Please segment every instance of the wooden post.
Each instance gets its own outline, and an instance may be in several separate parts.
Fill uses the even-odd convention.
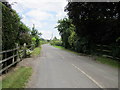
[[[23,52],[24,54],[24,58],[26,58],[26,43],[24,43],[24,48]]]
[[[16,54],[17,55],[16,57],[17,61],[19,57],[18,50],[19,52],[18,44],[16,44],[16,49],[17,47]]]
[[[7,62],[8,61],[4,62],[6,68],[7,66]],[[5,58],[7,58],[7,53],[5,53]],[[5,70],[5,73],[9,72],[7,71],[9,70]]]
[[[15,58],[14,56],[12,60],[12,65],[14,63],[15,59]],[[13,52],[13,56],[15,55],[15,49]]]

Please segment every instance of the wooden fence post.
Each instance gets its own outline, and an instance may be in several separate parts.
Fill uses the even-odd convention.
[[[24,54],[24,58],[26,58],[26,43],[24,43],[24,48],[23,52]]]
[[[18,54],[19,48],[17,43],[16,45],[16,49],[17,47],[16,52],[16,56],[17,54],[16,58],[18,61],[19,56],[19,52]]]
[[[12,61],[13,64],[15,60],[15,57],[13,57]],[[15,51],[11,51],[13,52],[13,56],[15,55]]]
[[[4,62],[6,68],[7,66],[7,62],[8,61]],[[7,53],[5,53],[5,58],[7,58]],[[5,70],[5,73],[9,72],[7,71],[9,70]]]

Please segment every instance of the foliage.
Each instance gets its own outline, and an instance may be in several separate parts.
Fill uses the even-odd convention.
[[[14,11],[11,7],[10,9],[10,4],[4,2],[5,5],[4,6],[1,2],[0,4],[2,5],[2,22],[3,20],[2,29],[2,42],[3,40],[2,45],[3,43],[2,48],[4,50],[12,49],[16,47],[16,43],[20,44],[18,45],[23,45],[25,42],[27,45],[31,45],[31,40],[30,29],[24,24],[20,21],[21,18],[19,16],[16,12],[17,11]],[[9,6],[9,8],[7,7],[5,6]]]
[[[26,50],[26,54],[29,58],[30,57],[33,51],[29,49]]]
[[[58,30],[61,36],[63,46],[66,48],[70,48],[70,45],[68,41],[68,38],[70,35],[71,21],[70,19],[64,18],[65,19],[58,20],[58,25],[56,27]]]
[[[22,45],[25,43],[30,46],[31,44],[31,38],[30,34],[26,33],[22,33],[24,34],[21,34],[18,40],[19,40],[19,44]]]
[[[11,5],[5,0],[1,3],[3,4],[7,7],[11,9]]]
[[[38,56],[40,54],[41,48],[42,47],[38,47],[34,49],[32,53],[33,58],[34,56]]]
[[[3,52],[5,50],[13,49],[16,48],[16,44],[17,44],[22,47],[24,44],[25,42],[28,47],[29,47],[32,45],[30,44],[34,44],[31,46],[34,46],[33,48],[39,46],[40,38],[39,36],[41,36],[41,33],[38,33],[38,32],[35,28],[32,33],[30,29],[30,28],[23,23],[21,22],[21,18],[19,16],[16,12],[16,11],[12,9],[11,5],[7,2],[3,2],[1,3],[0,1],[0,5],[2,6],[2,48]],[[13,55],[13,53],[13,52],[9,52],[6,54],[7,53],[3,53],[2,58],[2,60]],[[6,67],[6,65],[10,65],[12,63],[12,59],[9,59],[11,60],[5,62],[6,64],[3,63],[3,67],[2,68]],[[36,40],[35,41],[35,44],[32,40],[33,36]],[[16,60],[18,58],[15,58],[15,62]],[[14,54],[16,54],[16,52],[14,52]],[[28,54],[30,54],[29,51]],[[35,33],[34,31],[35,29]]]
[[[118,24],[118,3],[110,2],[108,2],[104,3],[106,2],[101,3],[95,2],[97,3],[83,2],[69,2],[67,6],[66,7],[65,11],[69,12],[68,13],[69,18],[72,19],[72,23],[75,25],[76,29],[75,31],[79,37],[88,37],[88,39],[89,43],[106,44],[110,44],[116,40],[120,35],[119,36],[120,30],[117,28],[120,28],[117,24]]]
[[[32,40],[32,44],[34,44],[36,48],[37,47],[40,45],[40,37],[42,34],[43,33],[39,33],[35,28],[35,27],[34,25],[31,32]]]
[[[2,26],[2,42],[3,40],[2,45],[2,50],[6,50],[11,49],[16,47],[15,43],[17,43],[18,33],[19,32],[20,18],[16,12],[9,8],[8,8],[4,5],[0,3],[2,6],[2,23],[3,21]]]
[[[66,48],[72,49],[78,52],[82,52],[86,53],[87,50],[86,50],[88,47],[88,42],[85,37],[78,37],[78,36],[75,31],[75,27],[72,23],[71,20],[70,20],[66,18],[63,19],[58,21],[58,26],[55,28],[58,28],[58,32],[59,31],[62,38],[63,46]]]
[[[116,40],[116,42],[120,42],[120,38],[119,36]]]
[[[19,44],[22,45],[25,43],[28,45],[31,45],[31,41],[30,28],[29,28],[24,24],[21,22],[20,22],[18,35],[18,39],[17,39]]]
[[[118,12],[119,8],[119,4],[114,2],[107,2],[101,3],[95,2],[97,3],[89,2],[68,2],[68,4],[65,8],[66,13],[67,11],[68,17],[69,18],[65,18],[58,21],[58,24],[56,28],[57,28],[61,36],[62,42],[64,47],[67,48],[74,50],[81,53],[92,54],[98,53],[97,50],[97,49],[103,50],[102,48],[97,48],[97,45],[101,45],[100,46],[104,45],[111,46],[111,53],[108,55],[112,55],[114,57],[119,57],[120,52],[118,47],[120,46],[119,38],[120,36],[120,24],[118,19],[120,13]]]
[[[62,46],[62,41],[58,39],[57,39],[55,36],[53,40],[51,40],[50,44],[54,46]]]
[[[41,37],[40,42],[41,45],[44,44],[50,43],[48,41],[42,38]]]
[[[69,27],[70,35],[68,38],[68,41],[72,49],[75,50],[75,43],[78,37],[75,31],[74,32],[75,28],[73,24],[72,23],[70,29]]]

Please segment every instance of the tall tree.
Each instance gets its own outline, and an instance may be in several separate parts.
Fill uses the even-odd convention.
[[[75,31],[79,37],[86,37],[90,43],[91,42],[101,44],[110,44],[114,42],[114,44],[116,40],[120,35],[120,27],[118,25],[118,17],[119,15],[118,8],[120,8],[119,5],[119,3],[115,2],[95,2],[97,3],[89,2],[69,2],[67,6],[66,7],[65,11],[68,12],[68,15],[70,19],[72,19],[73,22],[72,22],[75,26],[76,27]]]
[[[66,18],[59,20],[58,23],[57,27],[56,27],[60,33],[62,41],[63,41],[63,46],[66,48],[70,48],[70,45],[68,41],[68,37],[70,36],[70,32],[69,29],[71,25],[71,20]]]

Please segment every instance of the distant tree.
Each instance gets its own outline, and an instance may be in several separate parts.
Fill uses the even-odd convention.
[[[38,30],[35,29],[35,25],[33,23],[33,27],[31,32],[31,36],[36,39],[33,40],[32,38],[32,40],[33,42],[31,43],[35,44],[35,47],[38,47],[40,43],[40,37],[42,34],[43,33],[39,33]],[[34,42],[34,40],[35,40],[35,41]]]
[[[38,35],[38,31],[35,29],[35,25],[33,23],[33,29],[32,27],[31,35],[34,36]]]
[[[58,40],[55,36],[53,39],[54,40]]]

